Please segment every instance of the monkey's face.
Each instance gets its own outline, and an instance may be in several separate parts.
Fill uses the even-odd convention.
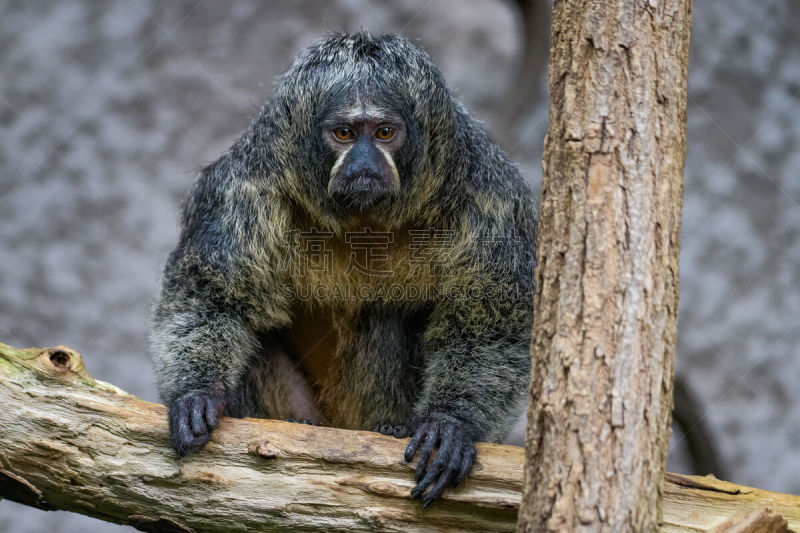
[[[322,124],[322,136],[325,143],[334,153],[335,161],[330,171],[327,190],[332,200],[347,211],[364,212],[382,202],[390,202],[400,189],[400,178],[395,160],[396,155],[404,145],[407,135],[405,123],[398,113],[368,105],[357,105],[348,110],[333,112]]]

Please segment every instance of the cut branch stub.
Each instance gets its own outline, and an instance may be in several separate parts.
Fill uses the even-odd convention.
[[[45,351],[48,355],[50,361],[56,369],[63,371],[70,371],[72,362],[70,353],[60,348],[51,348]]]
[[[20,369],[37,369],[42,376],[79,381],[90,385],[95,383],[94,379],[88,374],[80,354],[67,346],[59,346],[42,349],[38,348],[16,349],[0,343],[0,351],[6,360]]]

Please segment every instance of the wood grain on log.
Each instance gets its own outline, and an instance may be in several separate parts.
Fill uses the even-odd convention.
[[[741,514],[728,520],[712,529],[709,533],[785,533],[789,531],[786,520],[767,509],[762,509]]]
[[[169,447],[165,408],[139,399],[88,375],[79,353],[65,347],[17,350],[0,343],[0,485],[0,496],[43,509],[64,509],[153,532],[290,530],[321,531],[513,531],[521,498],[524,454],[523,448],[480,443],[477,462],[468,480],[460,487],[446,491],[442,499],[426,510],[409,496],[413,483],[413,466],[400,460],[407,441],[372,433],[263,420],[226,418],[205,450],[179,460]],[[666,531],[704,531],[745,510],[769,508],[788,519],[790,526],[800,528],[800,499],[700,477],[671,475],[665,482],[664,518]]]

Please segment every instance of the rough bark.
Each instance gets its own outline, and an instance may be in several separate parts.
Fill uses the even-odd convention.
[[[655,531],[659,522],[659,495],[668,445],[678,298],[678,258],[685,150],[685,116],[691,0],[557,0],[553,9],[549,74],[550,124],[544,147],[542,196],[535,309],[524,500],[518,527],[524,531]]]
[[[20,350],[0,345],[0,475],[0,496],[47,509],[64,509],[152,531],[409,531],[495,531],[512,529],[521,494],[521,456],[515,447],[486,444],[478,445],[478,459],[469,480],[424,511],[418,500],[411,500],[410,491],[414,486],[413,466],[401,461],[408,440],[368,432],[352,431],[267,420],[225,418],[204,450],[179,460],[169,446],[165,407],[138,399],[106,383],[95,381],[86,371],[79,355],[66,347]]]
[[[168,447],[165,407],[143,401],[88,375],[78,354],[66,347],[19,350],[0,344],[0,479],[0,496],[44,509],[62,509],[136,527],[145,531],[432,531],[512,531],[522,495],[523,448],[480,443],[477,464],[463,487],[445,492],[443,500],[425,510],[408,496],[413,483],[413,467],[398,460],[407,441],[366,433],[265,420],[225,419],[206,450],[179,461]],[[793,528],[800,528],[800,498],[734,485],[714,478],[668,474],[665,485],[664,528],[666,532],[701,532],[724,522],[729,526],[743,521],[728,518],[741,512],[760,512],[767,507],[787,519]]]

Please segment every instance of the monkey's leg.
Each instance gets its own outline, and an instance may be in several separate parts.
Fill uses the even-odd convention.
[[[376,426],[372,431],[380,433],[384,435],[391,435],[397,438],[405,438],[409,436],[410,432],[406,425],[393,425],[388,423]]]
[[[267,348],[255,358],[247,375],[243,380],[241,386],[229,394],[226,413],[232,416],[280,419],[306,420],[314,424],[320,424],[326,422],[319,408],[314,392],[302,371],[281,346]],[[266,345],[273,344],[267,339],[262,344]]]

